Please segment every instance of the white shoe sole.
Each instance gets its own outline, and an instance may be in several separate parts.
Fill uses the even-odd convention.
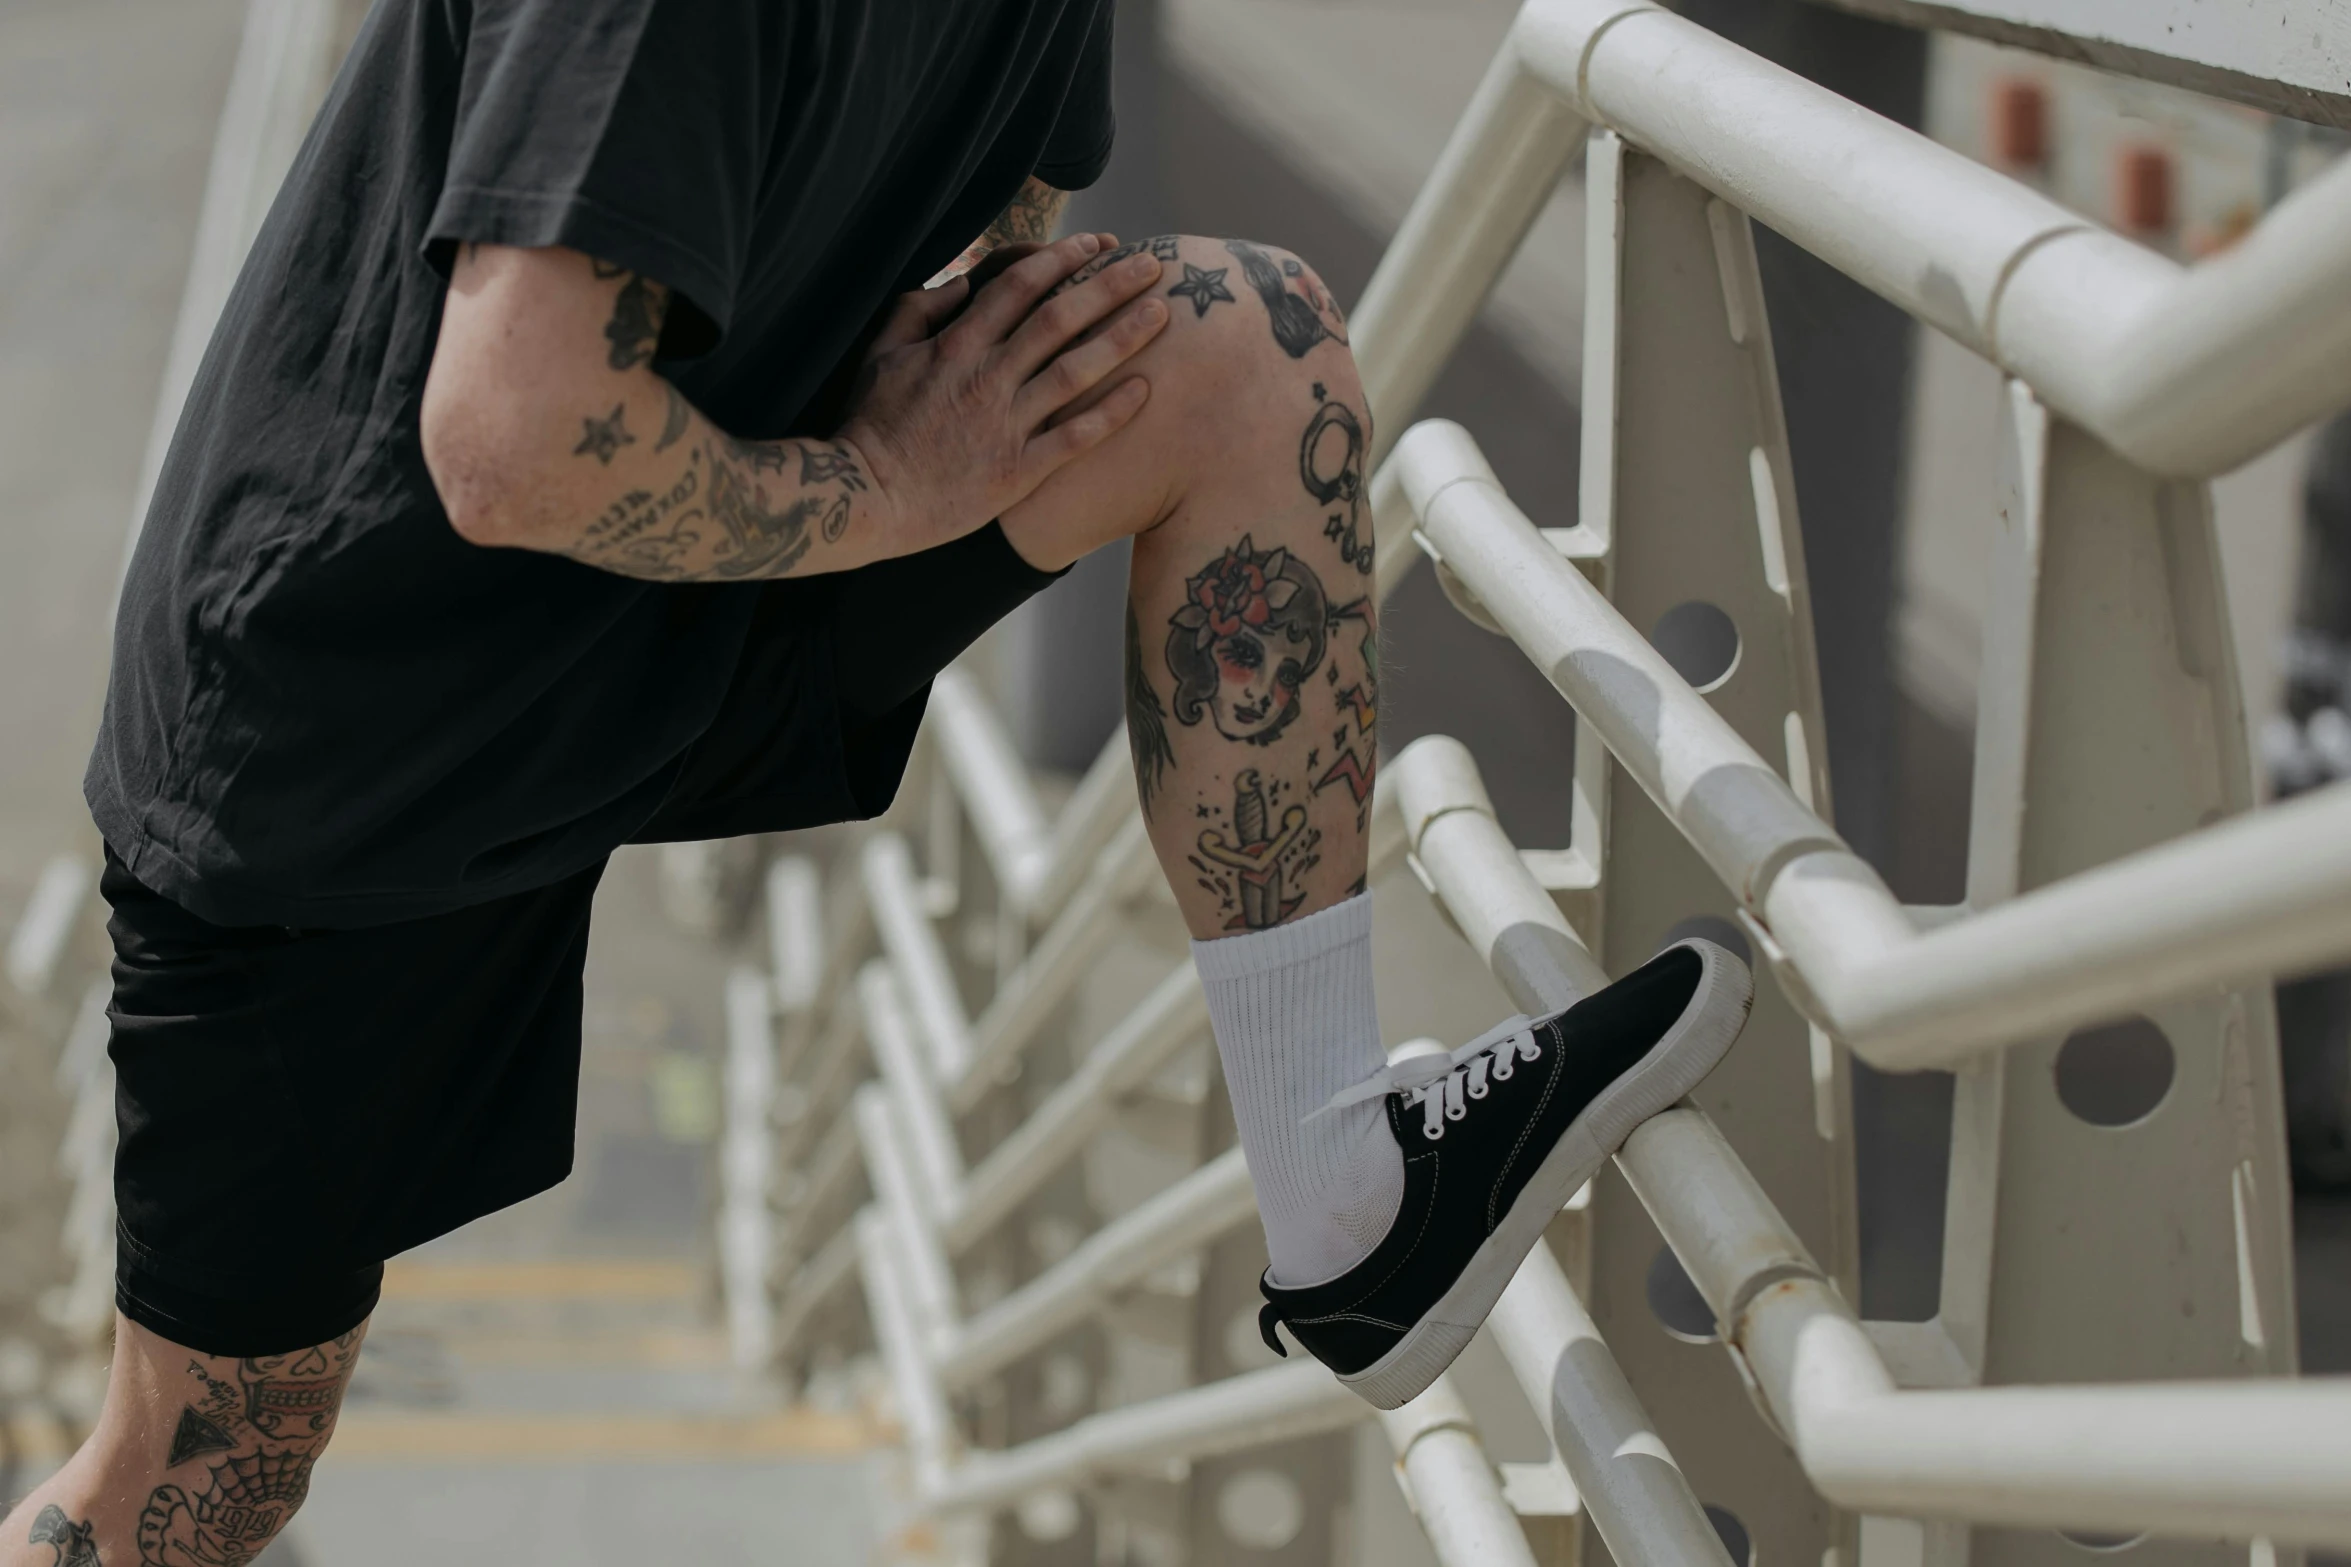
[[[1714,1070],[1740,1035],[1752,1004],[1754,983],[1746,967],[1717,946],[1691,940],[1705,966],[1695,992],[1680,1018],[1640,1063],[1604,1090],[1571,1124],[1456,1281],[1387,1354],[1359,1372],[1338,1379],[1378,1409],[1396,1409],[1424,1391],[1466,1347],[1552,1219],[1641,1123],[1683,1099]]]

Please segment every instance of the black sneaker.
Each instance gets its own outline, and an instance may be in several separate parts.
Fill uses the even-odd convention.
[[[1642,1122],[1685,1097],[1717,1066],[1741,1031],[1752,1001],[1752,979],[1741,961],[1714,944],[1693,939],[1675,944],[1635,972],[1559,1014],[1481,1038],[1420,1068],[1406,1060],[1367,1091],[1418,1076],[1418,1085],[1386,1093],[1388,1119],[1404,1157],[1405,1188],[1397,1218],[1379,1246],[1358,1266],[1324,1284],[1289,1290],[1262,1279],[1261,1332],[1274,1351],[1287,1355],[1274,1329],[1281,1322],[1352,1390],[1379,1408],[1395,1409],[1423,1391],[1465,1348],[1551,1219]]]

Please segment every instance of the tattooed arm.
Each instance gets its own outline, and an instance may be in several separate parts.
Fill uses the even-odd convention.
[[[990,254],[1007,245],[1040,245],[1051,240],[1069,203],[1070,195],[1031,176],[1005,210],[951,263],[930,281],[934,285],[969,272]]]
[[[1158,280],[1159,263],[1107,269],[1044,303],[1047,293],[1101,250],[1099,236],[1078,235],[1016,261],[975,292],[964,280],[904,296],[870,352],[850,420],[829,438],[749,441],[720,430],[652,367],[671,296],[657,281],[568,250],[466,247],[455,267],[422,409],[423,454],[454,530],[472,544],[554,552],[603,570],[656,581],[720,581],[841,570],[935,546],[981,526],[1134,416],[1147,392],[1131,378],[1067,419],[1053,420],[1107,379],[1166,323],[1164,304],[1135,298]]]

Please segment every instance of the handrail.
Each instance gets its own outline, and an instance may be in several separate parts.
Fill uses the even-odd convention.
[[[1018,752],[986,703],[972,675],[952,665],[936,675],[927,712],[938,742],[938,755],[958,793],[1004,898],[1025,912],[1051,870],[1055,855],[1052,835]]]
[[[2351,955],[2351,783],[2336,786],[2127,856],[1921,934],[1880,880],[1509,501],[1466,430],[1431,420],[1406,433],[1392,461],[1425,537],[1697,849],[1770,940],[1770,953],[1794,1000],[1836,1038],[1887,1070],[1952,1064],[1988,1049],[2229,982],[2294,972]]]
[[[1837,1505],[1870,1512],[1948,1516],[1984,1523],[2256,1535],[2320,1545],[2351,1545],[2351,1378],[2297,1384],[2257,1380],[2129,1386],[1900,1391],[1856,1316],[1707,1116],[1685,1104],[1635,1130],[1616,1161],[1710,1307],[1816,1487]],[[1493,819],[1473,762],[1456,741],[1429,736],[1392,761],[1418,860],[1428,867],[1459,929],[1523,1008],[1558,1007],[1591,989],[1598,968],[1515,853]],[[1553,942],[1514,944],[1515,973],[1495,956],[1540,907]]]
[[[1404,323],[1449,346],[1513,250],[1584,124],[1603,124],[1907,311],[2025,380],[2044,400],[2154,474],[2197,478],[2233,469],[2351,397],[2351,160],[2290,196],[2229,252],[2186,269],[2096,226],[2034,191],[1644,0],[1529,0],[1368,289],[1357,319],[1364,338]],[[1365,378],[1383,422],[1398,431],[1444,355],[1423,348]]]

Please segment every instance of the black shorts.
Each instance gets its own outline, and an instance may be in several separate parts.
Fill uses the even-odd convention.
[[[109,850],[102,883],[115,951],[111,1054],[117,1070],[118,1306],[130,1319],[189,1349],[226,1356],[273,1355],[347,1332],[374,1309],[386,1258],[561,1182],[572,1164],[589,907],[602,865],[528,892],[415,920],[350,929],[213,926],[139,885]],[[895,793],[933,675],[989,626],[1053,579],[1023,564],[994,525],[947,547],[848,573],[773,584],[720,710],[640,841],[704,838],[877,814]]]

